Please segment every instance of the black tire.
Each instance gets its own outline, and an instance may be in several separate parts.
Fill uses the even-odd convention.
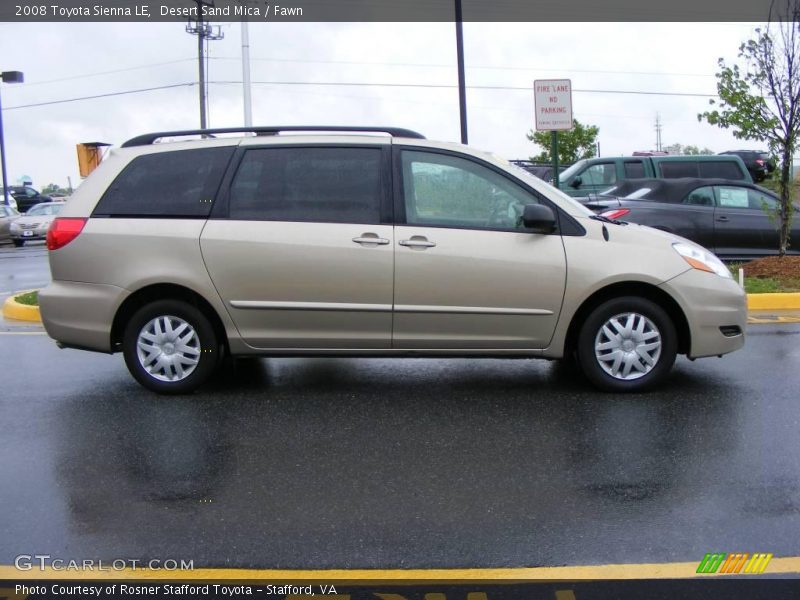
[[[674,363],[677,353],[677,333],[673,322],[664,310],[657,304],[644,298],[633,296],[627,296],[609,300],[596,307],[582,325],[578,338],[577,352],[582,371],[593,385],[602,390],[612,392],[637,392],[646,390],[660,383],[666,377]],[[625,315],[625,325],[630,315],[636,315],[645,319],[633,317],[631,322],[637,330],[628,337],[623,331],[618,339],[610,339],[602,328],[615,317]],[[622,349],[604,348],[597,350],[610,358],[606,361],[601,361],[596,352],[596,345],[616,344],[625,345]],[[641,356],[638,351],[645,353],[654,364],[649,365]],[[631,362],[627,376],[632,378],[625,379],[625,362]],[[660,341],[660,350],[650,348],[655,341]],[[614,362],[614,351],[619,353],[621,363]],[[643,332],[637,331],[640,324]],[[652,336],[653,332],[657,333],[657,337]],[[616,367],[617,374],[612,374]]]
[[[18,239],[14,239],[12,240],[15,247],[23,247],[25,242],[26,241]]]
[[[144,387],[160,394],[184,394],[193,392],[211,376],[220,362],[219,357],[221,345],[212,325],[204,313],[195,306],[180,300],[159,300],[143,306],[131,318],[125,328],[123,336],[123,352],[126,364],[133,377]],[[161,373],[152,373],[146,369],[143,363],[148,357],[140,358],[138,342],[146,326],[152,325],[157,318],[161,324],[161,332],[165,331],[164,323],[168,322],[170,326],[182,327],[181,320],[196,334],[183,346],[185,352],[171,347],[165,352],[159,349],[158,354],[149,355],[169,357],[163,362],[166,366]],[[190,373],[184,376],[178,375],[178,368],[190,370],[193,366],[183,361],[197,356],[197,361]],[[151,361],[150,365],[154,371],[160,363]],[[154,336],[153,329],[149,326],[147,332],[150,337]],[[190,329],[183,329],[183,336],[188,335]],[[171,375],[174,380],[164,380]],[[179,352],[170,353],[171,349]]]

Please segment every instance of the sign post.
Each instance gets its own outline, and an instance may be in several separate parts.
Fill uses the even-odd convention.
[[[558,146],[557,131],[562,130],[571,130],[573,126],[571,88],[571,79],[559,79],[555,80],[534,80],[535,126],[537,131],[551,131],[551,152],[553,163],[553,183],[557,189],[559,185]]]

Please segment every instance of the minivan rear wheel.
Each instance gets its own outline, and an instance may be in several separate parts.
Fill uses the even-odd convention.
[[[218,365],[219,343],[213,327],[207,317],[197,307],[179,300],[161,300],[147,304],[134,313],[126,327],[123,336],[123,353],[127,367],[136,380],[146,388],[161,394],[182,394],[192,392],[205,382]]]
[[[577,349],[580,365],[587,378],[597,387],[606,391],[619,392],[642,391],[660,383],[669,372],[677,355],[677,335],[675,326],[669,316],[660,306],[645,298],[631,296],[617,298],[604,302],[592,311],[580,330]]]

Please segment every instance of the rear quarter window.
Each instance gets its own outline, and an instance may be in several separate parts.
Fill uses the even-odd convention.
[[[700,177],[707,178],[738,179],[743,179],[743,173],[739,165],[734,161],[708,161],[699,163],[699,167]]]
[[[199,218],[208,216],[225,170],[236,147],[222,147],[172,151],[143,155],[133,159],[117,177],[100,200],[92,216],[129,217],[148,217]]]

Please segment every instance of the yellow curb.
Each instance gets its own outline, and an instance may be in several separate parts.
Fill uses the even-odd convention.
[[[795,310],[800,309],[800,293],[765,293],[763,294],[747,294],[748,309],[755,310],[765,310],[786,309]]]
[[[16,292],[4,301],[2,313],[4,318],[25,321],[37,322],[41,323],[41,319],[40,310],[38,306],[27,305],[16,302],[15,297],[33,290]]]

